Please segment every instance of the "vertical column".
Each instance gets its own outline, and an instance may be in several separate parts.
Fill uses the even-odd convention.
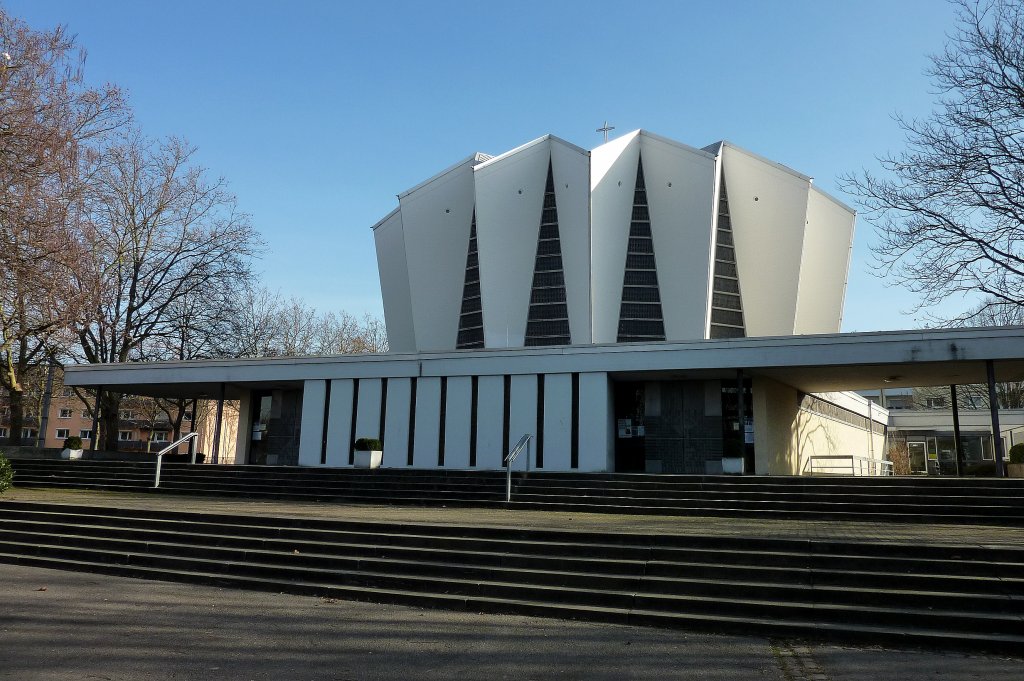
[[[959,412],[957,396],[956,385],[950,385],[950,394],[951,398],[955,453],[957,475],[964,475],[965,455],[962,444],[959,420]]]
[[[609,471],[614,469],[613,404],[607,372],[594,372],[579,374],[579,471]]]
[[[470,434],[472,391],[472,379],[466,375],[447,378],[445,421],[445,449],[444,468],[465,469],[469,467]]]
[[[510,442],[510,448],[514,446],[524,434],[531,434],[534,438],[529,447],[529,451],[524,451],[520,453],[513,465],[513,470],[530,470],[535,467],[535,463],[537,428],[537,375],[515,375],[511,377]]]
[[[238,425],[236,435],[235,458],[235,464],[240,465],[248,463],[249,449],[251,441],[252,417],[252,391],[244,391],[241,396],[239,402]],[[197,417],[196,402],[193,400],[193,414],[192,429],[196,429]],[[190,442],[195,443],[195,438]]]
[[[225,397],[225,384],[221,383],[219,387],[219,391],[217,403],[216,418],[214,435],[212,463],[219,464],[219,458],[223,420],[223,412]]]
[[[302,405],[298,462],[300,466],[315,466],[320,465],[323,433],[326,386],[326,380],[306,380],[304,384]],[[216,453],[219,439],[219,426],[214,441],[214,451]]]
[[[382,467],[405,467],[407,463],[409,440],[409,429],[411,402],[411,378],[391,378],[388,383],[383,456]]]
[[[98,429],[100,412],[101,400],[103,390],[103,386],[101,385],[96,387],[96,393],[93,410],[93,415],[90,445],[90,451],[96,451],[96,447],[98,438]]]
[[[439,439],[440,399],[440,377],[423,377],[418,379],[417,384],[413,462],[413,466],[417,468],[436,468],[437,464]]]
[[[544,469],[552,471],[570,471],[572,425],[572,378],[570,374],[546,374],[544,384],[545,395],[544,402],[544,434],[545,440]]]
[[[992,435],[997,477],[1005,477],[1005,469],[1003,457],[1003,450],[999,420],[999,405],[995,385],[995,377],[994,364],[992,360],[986,360],[986,367],[992,428]]]
[[[507,452],[502,451],[504,411],[504,376],[480,376],[478,380],[477,443],[477,467],[486,470],[503,470],[503,457]]]
[[[349,462],[349,451],[354,440],[351,427],[354,395],[354,381],[350,379],[336,379],[331,381],[331,399],[328,411],[327,427],[326,466],[337,467],[347,466]]]

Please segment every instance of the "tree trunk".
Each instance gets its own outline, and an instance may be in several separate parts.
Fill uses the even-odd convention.
[[[9,444],[16,446],[22,445],[22,430],[24,426],[24,393],[20,390],[9,390],[10,412],[10,419]]]
[[[100,425],[103,436],[102,447],[97,447],[105,451],[114,452],[118,451],[119,442],[118,435],[120,420],[119,413],[122,394],[114,392],[104,391],[101,400],[101,414]],[[98,435],[93,433],[94,438]]]

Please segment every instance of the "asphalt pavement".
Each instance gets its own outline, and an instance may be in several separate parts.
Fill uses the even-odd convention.
[[[983,679],[987,681],[1020,681],[1024,676],[1024,660],[1019,658],[874,647],[841,646],[515,616],[443,611],[237,590],[0,564],[0,678],[22,681],[139,681],[211,679],[374,681],[391,680],[528,681],[546,679],[593,681],[694,679],[760,681],[931,681],[937,679]]]

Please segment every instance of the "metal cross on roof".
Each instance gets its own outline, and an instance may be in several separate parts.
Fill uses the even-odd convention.
[[[610,131],[615,129],[615,126],[609,126],[607,120],[606,120],[603,127],[596,129],[596,132],[604,132],[604,142],[607,143],[608,141],[608,134]]]

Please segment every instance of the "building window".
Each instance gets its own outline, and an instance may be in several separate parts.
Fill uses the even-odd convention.
[[[64,419],[68,419],[72,417],[72,409],[68,408],[62,408],[59,412],[59,418]]]
[[[38,432],[36,429],[30,428],[22,428],[22,440],[32,440],[37,438]]]
[[[9,416],[10,412],[10,407],[8,406],[0,406],[0,416]]]
[[[8,438],[8,429],[5,427],[0,427],[0,439],[4,439]]]
[[[191,422],[193,420],[193,416],[191,411],[186,411],[183,416],[183,420],[187,422]]]
[[[61,440],[67,439],[70,435],[70,430],[66,428],[58,428],[55,432],[56,439]]]
[[[709,329],[709,338],[714,339],[736,338],[745,337],[745,326],[740,295],[734,242],[725,181],[723,176],[720,185],[720,195],[718,209],[718,223],[716,234],[714,273],[712,281],[712,305]]]
[[[930,397],[925,400],[927,408],[932,409],[943,409],[946,405],[946,397]]]
[[[151,441],[159,443],[168,441],[168,433],[165,431],[154,431],[151,436]]]
[[[81,413],[81,417],[84,419],[89,419],[91,418],[91,414],[89,410],[87,409],[83,409]]]
[[[132,441],[132,431],[128,430],[121,430],[118,434],[119,441]]]
[[[484,347],[482,316],[482,307],[479,284],[479,269],[475,212],[475,207],[472,216],[464,283],[463,295],[456,346],[457,349],[475,349]]]
[[[119,413],[119,418],[122,420],[133,420],[135,417],[135,412],[131,410],[121,410]]]
[[[649,210],[647,201],[642,159],[639,158],[627,250],[617,336],[617,342],[644,342],[665,340],[665,336]]]
[[[535,260],[535,265],[524,345],[528,346],[565,345],[571,342],[565,291],[564,269],[561,254],[556,195],[554,187],[552,162],[549,157],[549,162]]]
[[[84,429],[80,430],[79,437],[83,440],[91,440],[93,435],[92,430],[90,429]]]

